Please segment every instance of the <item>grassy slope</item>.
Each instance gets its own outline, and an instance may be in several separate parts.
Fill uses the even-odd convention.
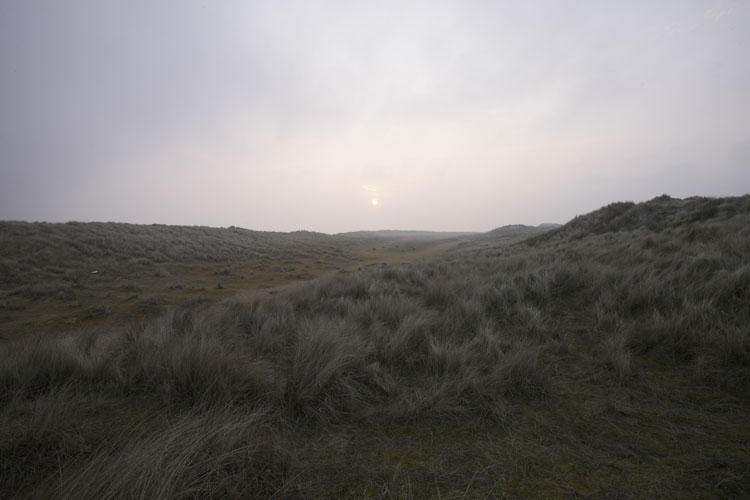
[[[3,347],[0,369],[0,478],[4,497],[77,498],[270,498],[580,498],[738,498],[750,489],[750,331],[750,197],[732,199],[654,200],[646,204],[613,204],[550,233],[521,241],[503,238],[464,242],[417,264],[370,266],[324,278],[268,296],[237,297],[215,305],[182,306],[146,323],[66,338],[29,339]],[[370,257],[385,249],[369,247]]]
[[[112,328],[124,322],[152,317],[168,306],[201,302],[213,302],[233,295],[241,290],[264,288],[309,280],[332,272],[355,269],[365,264],[406,262],[431,255],[456,244],[456,240],[440,236],[376,235],[354,238],[306,232],[282,233],[257,232],[236,228],[223,229],[202,227],[152,226],[106,223],[75,223],[61,224],[0,222],[0,338],[10,339],[36,332],[58,332],[92,326]]]

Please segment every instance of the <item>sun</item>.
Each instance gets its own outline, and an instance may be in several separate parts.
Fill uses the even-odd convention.
[[[374,198],[371,201],[371,205],[373,206],[377,206],[379,202],[378,203],[378,199]]]

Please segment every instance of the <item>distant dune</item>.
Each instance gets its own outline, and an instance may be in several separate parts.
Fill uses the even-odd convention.
[[[432,231],[410,230],[377,230],[375,231],[360,231],[339,233],[335,236],[341,236],[353,238],[423,238],[446,239],[471,236],[474,236],[482,233],[470,232],[448,232]]]
[[[507,225],[493,229],[485,234],[488,236],[516,236],[526,234],[537,233],[554,229],[561,226],[560,224],[546,223],[536,226],[532,226],[520,224]]]

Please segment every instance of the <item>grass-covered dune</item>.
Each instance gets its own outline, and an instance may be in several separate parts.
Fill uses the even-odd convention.
[[[0,497],[9,498],[739,498],[750,488],[750,197],[676,200],[664,196],[643,204],[616,203],[539,236],[468,240],[435,257],[409,264],[372,266],[311,281],[272,295],[241,295],[216,303],[173,307],[154,319],[60,336],[25,336],[0,347]]]
[[[375,232],[334,235],[301,231],[286,233],[253,231],[234,227],[222,228],[106,223],[46,223],[0,222],[0,338],[12,338],[32,332],[53,332],[103,324],[110,327],[125,321],[150,318],[168,306],[221,299],[245,289],[267,288],[296,281],[305,281],[328,273],[374,263],[411,260],[456,244],[458,235],[453,233]]]
[[[283,233],[255,231],[239,228],[217,228],[193,226],[139,225],[115,223],[82,223],[72,222],[63,224],[13,222],[0,222],[0,265],[1,285],[23,285],[33,280],[52,279],[76,279],[78,271],[105,271],[126,266],[135,268],[173,262],[188,262],[248,257],[265,259],[304,257],[312,254],[346,256],[347,244],[327,234],[302,231]]]

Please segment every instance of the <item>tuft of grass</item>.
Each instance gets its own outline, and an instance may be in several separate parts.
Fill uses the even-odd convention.
[[[99,450],[86,462],[69,474],[63,475],[59,485],[51,483],[41,497],[78,500],[112,498],[191,498],[212,499],[235,498],[269,498],[275,495],[283,495],[291,462],[291,455],[273,436],[273,430],[267,426],[267,415],[261,408],[251,413],[220,412],[209,415],[188,414],[171,423],[165,430],[136,438],[116,452],[105,447]]]
[[[432,331],[437,325],[437,315],[434,311],[424,310],[404,317],[395,331],[390,332],[389,336],[383,339],[383,345],[378,351],[382,363],[410,372],[419,371],[425,367],[430,348],[430,336]]]
[[[632,354],[628,345],[629,341],[629,335],[627,331],[623,329],[618,329],[602,341],[602,352],[605,364],[613,373],[619,385],[623,385],[636,376],[637,371],[632,358]]]
[[[334,421],[340,417],[366,407],[378,396],[389,393],[390,384],[374,359],[372,348],[352,334],[352,326],[347,323],[328,321],[304,322],[297,334],[283,396],[284,403],[292,419],[300,417],[310,418],[323,423]]]
[[[87,386],[112,383],[116,381],[116,373],[105,350],[91,347],[95,341],[92,333],[85,333],[77,337],[54,338],[44,337],[35,337],[19,344],[0,345],[0,401],[8,401],[14,398],[33,398],[50,392],[68,384]]]
[[[225,407],[241,403],[254,403],[266,398],[274,386],[274,370],[266,363],[243,356],[242,350],[237,350],[231,335],[224,335],[215,330],[218,322],[210,316],[187,318],[170,312],[144,329],[136,328],[123,337],[119,349],[120,355],[115,365],[122,379],[123,390],[127,392],[145,392],[157,395],[169,406],[199,408]]]

